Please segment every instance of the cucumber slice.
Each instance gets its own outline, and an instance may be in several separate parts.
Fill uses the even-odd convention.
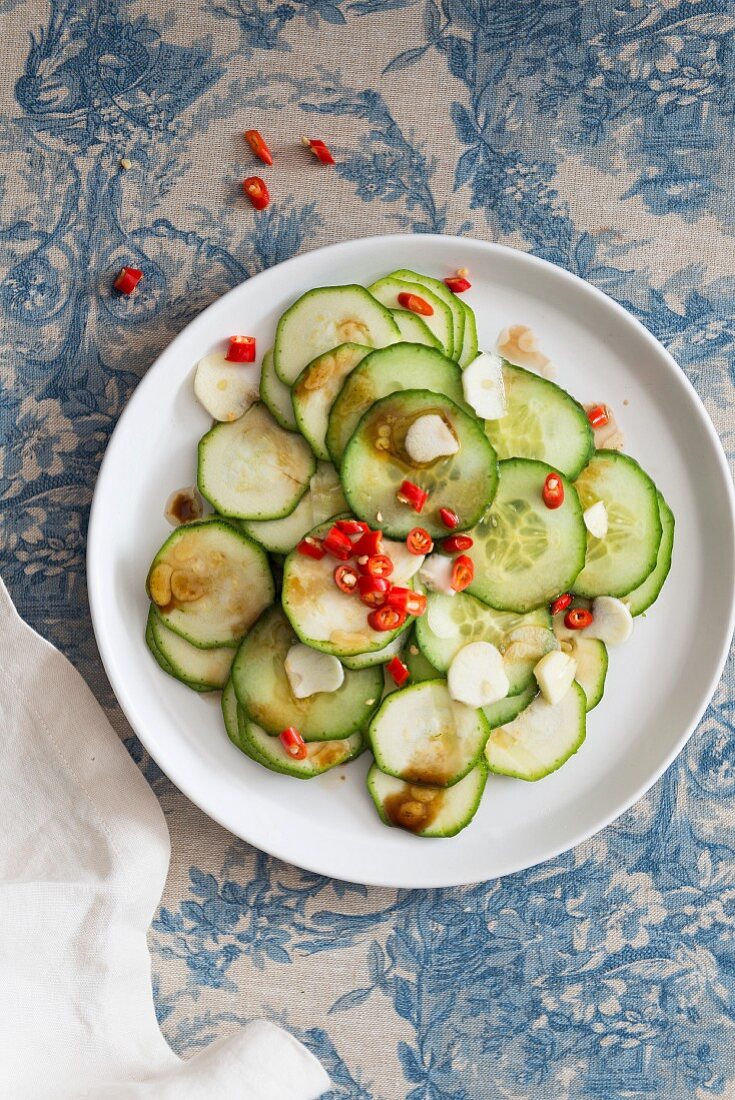
[[[588,712],[595,708],[603,696],[608,664],[608,652],[604,643],[595,639],[579,637],[567,642],[562,643],[562,649],[569,653],[577,662],[576,679],[584,691],[587,701],[586,708]]]
[[[469,527],[478,521],[493,500],[497,484],[497,465],[494,452],[479,423],[446,397],[423,390],[405,390],[387,396],[374,404],[361,420],[344,453],[341,469],[343,489],[353,511],[362,519],[373,525],[377,522],[388,535],[403,539],[418,522],[434,537],[445,535],[447,530],[438,513],[443,506],[459,514],[461,527]],[[407,430],[416,419],[427,413],[439,414],[459,442],[459,451],[422,465],[414,464],[403,447]],[[410,480],[429,492],[429,499],[420,519],[412,508],[397,497],[403,479]]]
[[[574,593],[590,598],[600,595],[623,597],[641,585],[656,567],[662,531],[656,486],[635,460],[617,451],[599,450],[575,483],[581,504],[585,510],[601,499],[605,505],[608,517],[608,532],[603,540],[589,534],[584,568],[574,582]],[[556,591],[565,591],[571,585],[560,585]]]
[[[418,644],[416,636],[416,628],[414,627],[404,652],[403,659],[410,672],[410,682],[415,684],[430,680],[440,679],[442,674],[428,659],[421,650]]]
[[[169,663],[157,648],[153,635],[152,624],[151,620],[154,613],[155,613],[151,607],[146,625],[145,638],[147,646],[161,669],[166,673],[176,679],[178,679]],[[185,684],[189,687],[198,692],[203,692],[210,689],[204,689],[194,685]]]
[[[383,347],[400,340],[400,332],[388,309],[373,297],[364,287],[356,285],[315,288],[304,294],[283,314],[278,323],[274,347],[274,363],[277,376],[287,385],[292,385],[306,365],[320,355],[346,342],[355,343],[371,347]]]
[[[224,647],[204,649],[196,647],[166,626],[152,606],[149,612],[149,621],[153,639],[158,650],[170,668],[172,675],[189,686],[204,690],[221,690],[227,681],[236,650],[230,647]]]
[[[560,474],[565,492],[564,503],[557,509],[548,509],[543,502],[542,490],[546,477],[553,469],[542,462],[526,459],[511,459],[500,463],[499,488],[492,507],[471,534],[475,543],[470,555],[475,561],[475,577],[468,591],[496,609],[524,612],[540,607],[571,587],[585,562],[586,532],[579,499],[573,485]]]
[[[226,521],[211,519],[182,526],[170,535],[154,558],[146,583],[147,590],[161,619],[169,628],[194,645],[204,649],[236,645],[250,626],[273,600],[275,593],[273,579],[266,555],[254,541]]]
[[[475,315],[472,309],[463,301],[460,302],[465,311],[465,324],[463,345],[458,360],[462,368],[466,367],[477,357],[479,350],[477,327]]]
[[[311,450],[304,439],[281,428],[259,402],[237,421],[215,425],[200,441],[198,453],[198,489],[222,516],[246,519],[276,519],[290,514],[306,491],[317,464]]]
[[[426,300],[433,310],[431,315],[421,315],[424,322],[439,342],[441,348],[448,357],[452,358],[454,351],[454,324],[452,312],[445,302],[436,296],[432,291],[418,283],[396,279],[389,275],[377,281],[368,288],[373,296],[391,310],[402,307],[397,297],[404,292],[414,294]]]
[[[657,500],[662,528],[662,535],[657,556],[656,566],[643,583],[628,594],[625,598],[625,602],[633,616],[638,616],[648,609],[658,597],[670,570],[672,557],[675,527],[675,517],[661,493],[657,491]]]
[[[525,690],[514,696],[510,696],[495,703],[483,707],[483,712],[491,729],[504,725],[514,720],[519,715],[531,704],[538,694],[537,683],[533,682]]]
[[[335,559],[327,556],[319,562],[294,551],[287,557],[284,567],[282,598],[284,610],[300,640],[316,649],[341,657],[350,657],[384,649],[406,626],[392,632],[373,631],[367,621],[369,610],[355,595],[341,592],[334,583]],[[390,578],[395,585],[411,586],[411,579],[424,559],[410,554],[403,543],[384,540],[384,550],[394,561],[394,571]],[[317,538],[327,533],[328,524],[315,529],[312,533]]]
[[[262,521],[241,521],[240,526],[269,552],[277,554],[288,554],[312,528],[330,518],[348,510],[348,506],[343,495],[339,476],[331,463],[319,462],[315,473],[311,479],[308,491],[301,499],[292,513],[282,519]]]
[[[408,389],[422,389],[445,396],[470,413],[464,399],[461,374],[458,365],[438,351],[419,344],[402,343],[373,353],[367,357],[346,381],[331,410],[326,438],[327,448],[336,466],[340,465],[345,448],[364,414],[379,400],[393,393]]]
[[[303,699],[293,697],[283,665],[288,651],[297,640],[289,623],[280,608],[274,607],[264,613],[245,638],[237,653],[232,668],[232,677],[238,700],[250,719],[275,736],[291,725],[298,729],[305,741],[325,741],[345,738],[365,727],[376,707],[382,691],[382,670],[378,667],[346,672],[343,684],[336,692],[318,693]]]
[[[488,727],[482,712],[452,700],[445,680],[433,680],[410,686],[394,692],[385,699],[369,725],[369,735],[376,762],[381,771],[407,782],[442,787],[452,786],[470,772],[481,756],[488,734]]]
[[[442,673],[446,672],[461,649],[471,642],[484,641],[496,646],[503,655],[504,670],[509,680],[509,696],[516,696],[534,683],[533,670],[537,662],[548,652],[559,647],[551,627],[551,620],[547,608],[541,608],[524,615],[513,612],[497,611],[467,593],[461,593],[451,596],[432,592],[427,599],[427,611],[416,623],[415,631],[418,644],[425,657]]]
[[[369,353],[370,349],[362,345],[347,343],[319,356],[304,368],[292,387],[291,398],[298,428],[319,459],[330,460],[325,440],[330,410],[347,376]]]
[[[579,748],[585,739],[586,725],[586,696],[581,686],[575,681],[560,703],[552,706],[539,695],[513,722],[491,731],[486,747],[486,757],[490,771],[529,781],[540,779],[561,767]]]
[[[398,280],[417,284],[429,290],[448,307],[452,315],[452,357],[458,361],[463,346],[465,323],[465,311],[458,297],[441,281],[432,277],[426,276],[408,269],[400,269],[391,273],[390,277]]]
[[[382,649],[348,656],[343,656],[341,660],[345,668],[358,669],[386,664],[395,656],[399,656],[403,648],[405,637],[405,631],[400,633]]]
[[[257,754],[246,744],[242,734],[243,722],[247,721],[241,708],[238,703],[231,677],[222,692],[221,705],[225,729],[231,742],[246,755],[259,762]]]
[[[284,749],[279,738],[271,736],[257,724],[246,719],[241,725],[242,744],[260,764],[272,771],[300,779],[311,779],[353,759],[365,748],[365,742],[362,733],[358,732],[340,740],[314,742],[307,745],[307,757],[301,760],[294,759]]]
[[[298,429],[291,399],[291,389],[280,380],[275,371],[273,349],[269,349],[264,355],[261,366],[260,395],[262,401],[278,424],[286,430],[294,432]]]
[[[506,415],[499,419],[486,421],[486,431],[501,460],[517,457],[537,459],[545,462],[572,479],[576,478],[594,452],[594,434],[584,409],[573,397],[556,384],[525,369],[506,362],[502,365],[507,405]]]
[[[418,836],[432,838],[445,838],[455,836],[471,822],[480,803],[487,779],[487,768],[481,760],[464,778],[451,787],[413,786],[382,772],[373,764],[367,778],[368,789],[381,819],[386,825],[402,828]]]
[[[421,344],[441,350],[440,343],[420,316],[410,311],[402,309],[392,309],[391,313],[400,331],[402,341]]]

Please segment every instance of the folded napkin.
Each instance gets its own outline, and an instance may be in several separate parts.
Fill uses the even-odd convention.
[[[109,1100],[199,1100],[315,1100],[330,1084],[319,1062],[289,1034],[266,1021],[257,1021],[185,1062],[173,1054],[161,1034],[154,1014],[146,933],[164,886],[170,853],[166,823],[157,801],[82,679],[64,657],[22,622],[0,580],[0,1066],[0,1096],[20,1100],[88,1097]]]

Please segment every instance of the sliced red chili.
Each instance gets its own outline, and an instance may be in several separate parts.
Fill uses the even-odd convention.
[[[280,733],[279,739],[288,755],[295,759],[306,759],[308,755],[308,750],[303,738],[299,732],[293,727],[288,727]]]
[[[455,558],[453,562],[450,583],[451,587],[456,591],[462,591],[469,586],[474,578],[474,562],[467,556],[463,554]]]
[[[302,143],[307,146],[316,157],[322,164],[334,165],[335,161],[330,151],[324,141],[320,139],[311,139],[303,136]]]
[[[142,270],[130,267],[122,267],[114,283],[114,289],[123,294],[128,295],[132,293],[143,276]]]
[[[345,561],[353,555],[353,545],[349,537],[345,534],[335,525],[332,526],[323,540],[323,546],[326,552],[340,560]]]
[[[407,614],[397,610],[387,605],[384,605],[374,610],[368,615],[367,620],[369,625],[373,630],[381,632],[396,630],[406,622]]]
[[[567,611],[564,621],[566,627],[571,630],[580,630],[590,625],[593,621],[593,615],[591,611],[585,608],[574,608]]]
[[[389,577],[393,572],[394,568],[394,564],[392,560],[388,555],[382,554],[370,555],[363,564],[358,563],[360,568],[360,572],[368,575],[372,577]]]
[[[457,275],[459,276],[451,276],[444,279],[445,284],[453,293],[458,294],[465,292],[471,288],[471,284],[465,277]]]
[[[353,552],[358,558],[363,556],[367,557],[383,553],[383,536],[381,531],[375,531],[367,530],[354,544]]]
[[[467,535],[457,534],[444,539],[442,543],[442,549],[449,554],[466,551],[473,546],[473,539]]]
[[[340,565],[335,568],[333,575],[335,583],[340,590],[349,594],[353,593],[357,590],[358,582],[358,575],[355,569],[348,565]]]
[[[410,677],[410,672],[407,666],[402,662],[398,656],[394,656],[386,665],[386,671],[400,688]]]
[[[255,176],[251,176],[243,180],[242,186],[245,194],[253,206],[257,210],[263,210],[270,204],[270,197],[267,186],[262,178]]]
[[[408,292],[400,292],[397,297],[398,302],[401,307],[423,316],[433,316],[434,310],[431,304],[423,298],[415,294]]]
[[[229,362],[247,363],[251,363],[255,361],[256,353],[256,341],[254,337],[244,336],[237,335],[230,338],[229,345],[225,360]]]
[[[343,519],[335,521],[335,526],[344,533],[350,536],[363,534],[369,530],[369,525],[365,522],[354,519]]]
[[[569,593],[564,593],[555,599],[550,606],[550,613],[554,615],[568,608],[572,602],[573,596]]]
[[[587,411],[587,416],[589,421],[593,428],[603,427],[609,423],[609,412],[605,405],[599,405],[591,408]]]
[[[459,524],[459,516],[449,508],[443,507],[439,509],[439,516],[443,525],[450,529],[456,528]]]
[[[390,583],[386,578],[363,575],[358,578],[358,589],[360,597],[363,603],[370,607],[376,608],[381,606],[386,603],[386,599],[391,589]]]
[[[298,553],[316,560],[320,560],[324,558],[326,553],[321,540],[315,538],[311,536],[307,536],[298,543],[296,548]]]
[[[397,498],[400,503],[408,504],[417,513],[421,513],[428,498],[429,493],[414,483],[405,479],[401,484],[400,488],[397,494]]]
[[[398,611],[417,616],[423,615],[426,609],[427,597],[406,587],[393,586],[387,596],[386,605]]]
[[[430,535],[424,528],[416,527],[411,530],[406,539],[406,546],[408,551],[414,555],[425,555],[430,553],[433,549],[434,544]]]
[[[564,503],[564,487],[561,477],[555,473],[550,473],[546,477],[542,491],[542,496],[545,506],[552,510],[559,508]]]
[[[265,165],[273,165],[273,158],[270,150],[261,133],[257,130],[252,129],[244,132],[244,137],[253,152]]]

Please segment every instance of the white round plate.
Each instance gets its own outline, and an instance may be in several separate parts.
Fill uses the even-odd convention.
[[[88,578],[94,630],[108,676],[127,718],[154,759],[184,793],[231,832],[279,858],[323,874],[362,883],[413,888],[465,884],[511,873],[549,858],[589,837],[623,812],[650,787],[680,751],[700,719],[720,677],[732,631],[735,532],[732,485],[721,445],[700,400],[674,360],[636,320],[601,292],[559,268],[515,250],[463,238],[400,235],[350,241],[296,257],[238,286],[196,318],[157,360],[138,387],[112,435],[96,486],[89,531]],[[255,334],[260,354],[271,345],[278,316],[302,292],[321,285],[371,281],[395,268],[410,267],[440,278],[464,265],[471,271],[472,289],[466,298],[477,314],[481,347],[491,348],[501,328],[514,322],[531,325],[555,366],[556,380],[582,402],[608,402],[621,420],[628,451],[651,473],[676,515],[676,537],[672,571],[657,604],[637,623],[632,640],[612,653],[604,700],[589,717],[585,745],[560,771],[534,785],[492,775],[472,826],[452,840],[427,841],[381,824],[365,788],[368,757],[308,783],[273,774],[249,760],[227,740],[216,700],[199,697],[161,672],[143,642],[148,603],[143,585],[150,561],[170,530],[162,514],[170,490],[195,482],[197,442],[210,423],[192,394],[195,362],[234,333]]]

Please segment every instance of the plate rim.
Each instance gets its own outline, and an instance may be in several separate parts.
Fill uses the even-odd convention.
[[[735,490],[724,447],[701,397],[684,371],[664,345],[633,314],[598,287],[560,265],[517,248],[469,236],[398,233],[354,238],[308,249],[254,275],[227,291],[194,317],[157,355],[128,399],[107,442],[94,487],[88,523],[85,564],[89,607],[95,640],[103,666],[119,707],[148,753],[175,786],[190,801],[225,830],[272,857],[314,873],[337,879],[321,860],[299,855],[298,861],[278,843],[262,843],[241,836],[224,814],[218,814],[216,805],[205,805],[207,798],[193,792],[189,775],[182,776],[175,760],[161,763],[147,738],[133,702],[128,703],[125,687],[119,683],[115,670],[115,659],[102,625],[102,592],[97,588],[100,571],[95,569],[102,490],[114,457],[114,440],[139,393],[143,393],[163,357],[185,342],[193,326],[206,325],[206,318],[246,285],[297,265],[306,257],[346,252],[360,244],[412,245],[417,239],[445,246],[449,241],[462,248],[475,247],[483,251],[520,259],[589,294],[612,309],[626,325],[632,324],[657,356],[664,356],[672,370],[668,383],[678,384],[693,402],[713,449],[726,491],[725,499],[729,520],[727,554],[735,562]],[[564,842],[550,847],[540,858],[522,859],[514,869],[479,877],[473,872],[422,876],[424,882],[408,884],[388,875],[339,876],[339,880],[370,886],[397,889],[432,889],[488,882],[547,863],[599,833],[625,813],[650,790],[682,752],[711,702],[724,671],[735,626],[735,584],[717,658],[695,717],[655,769],[634,791],[592,827],[572,832]]]

